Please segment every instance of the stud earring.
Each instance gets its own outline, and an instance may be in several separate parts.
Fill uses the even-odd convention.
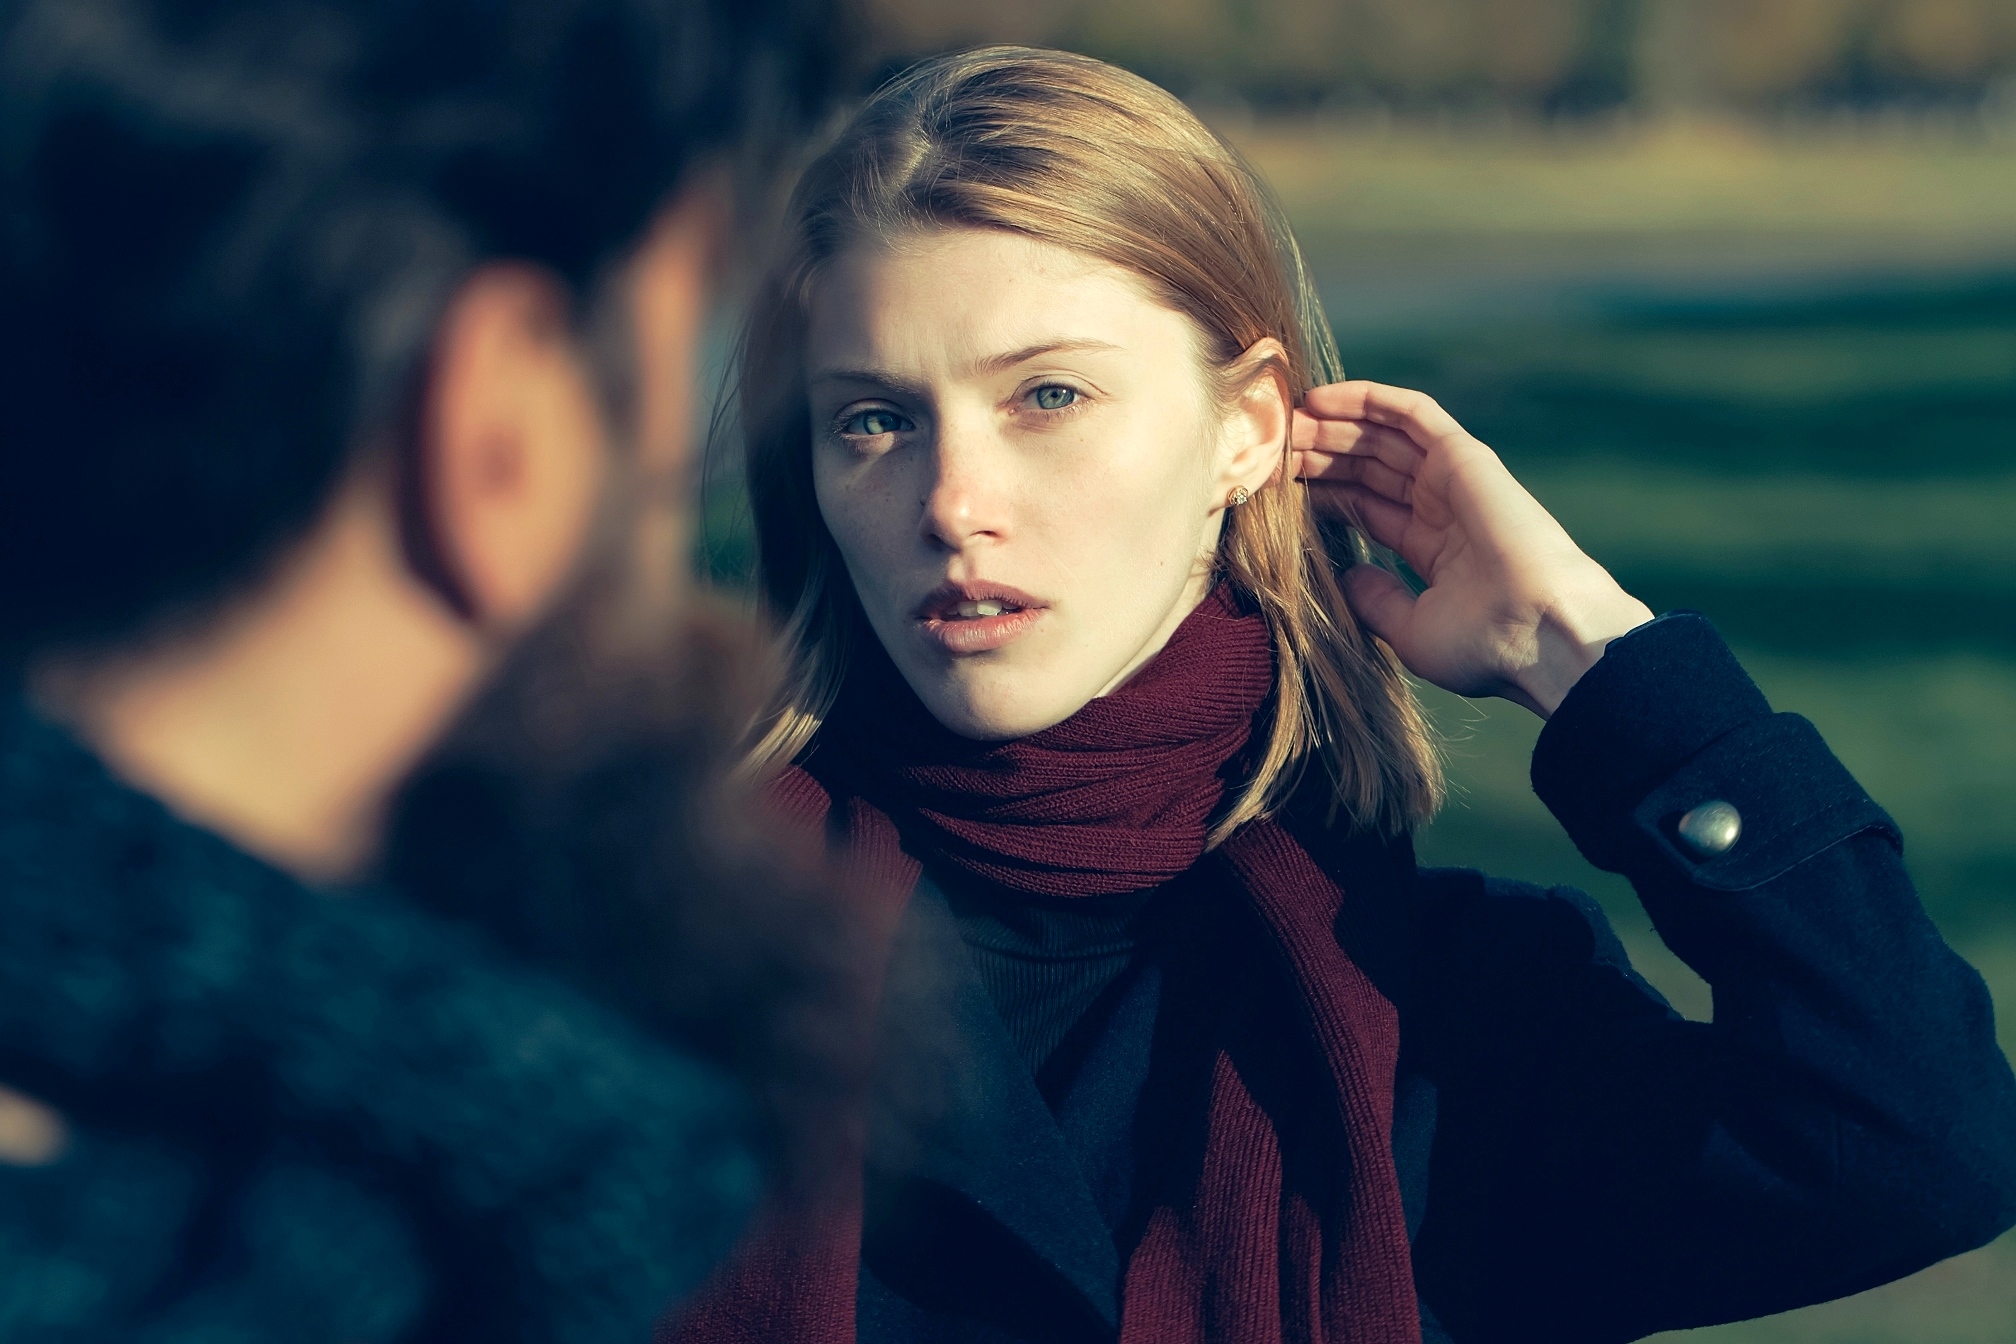
[[[1252,497],[1251,493],[1244,485],[1234,487],[1228,496],[1227,503],[1227,508],[1235,508],[1248,502]]]

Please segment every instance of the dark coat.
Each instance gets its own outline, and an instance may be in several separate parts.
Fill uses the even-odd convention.
[[[2016,1079],[1997,1047],[1986,988],[1929,923],[1902,866],[1898,831],[1798,715],[1774,714],[1704,619],[1676,615],[1617,641],[1551,719],[1535,750],[1534,786],[1591,861],[1629,877],[1667,943],[1714,987],[1715,1021],[1685,1022],[1634,971],[1597,905],[1580,893],[1415,866],[1409,846],[1330,833],[1306,814],[1290,822],[1348,892],[1338,937],[1402,1010],[1394,1138],[1427,1341],[1595,1344],[1764,1314],[1856,1292],[1982,1244],[2016,1222]],[[861,1344],[1100,1340],[1114,1336],[1133,1164],[1167,1118],[1148,1112],[1157,1021],[1208,981],[1277,992],[1281,975],[1235,918],[1122,982],[1063,1095],[1041,1096],[974,974],[941,894],[926,879],[905,918],[888,1011],[940,1016],[962,1037],[965,1065],[943,1118],[924,1136],[890,1134],[874,1153],[857,1318]],[[1677,817],[1715,798],[1735,804],[1744,826],[1732,850],[1703,860],[1673,830]]]
[[[732,1238],[760,1182],[747,1105],[719,1073],[647,1037],[560,983],[514,963],[475,935],[375,894],[313,892],[111,779],[94,759],[11,696],[0,698],[0,1083],[53,1105],[69,1130],[67,1148],[45,1166],[0,1165],[0,1337],[10,1341],[145,1344],[424,1340],[609,1342],[646,1340],[654,1317],[697,1281]]]

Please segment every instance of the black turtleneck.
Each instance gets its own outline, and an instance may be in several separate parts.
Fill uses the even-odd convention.
[[[1036,1075],[1070,1035],[1115,997],[1111,992],[1156,944],[1172,884],[1132,892],[1082,897],[1048,897],[1013,891],[969,878],[940,881],[979,975],[1021,1058]]]

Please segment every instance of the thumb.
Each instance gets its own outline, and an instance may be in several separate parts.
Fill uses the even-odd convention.
[[[1342,584],[1348,604],[1361,622],[1398,652],[1405,642],[1402,633],[1410,621],[1416,597],[1398,576],[1376,565],[1361,563],[1351,567],[1342,575]]]

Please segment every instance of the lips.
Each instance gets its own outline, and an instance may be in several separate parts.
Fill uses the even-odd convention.
[[[991,651],[1013,641],[1040,621],[1047,605],[1033,596],[1008,586],[982,582],[943,583],[920,602],[913,613],[925,637],[950,654],[961,655]]]
[[[977,582],[952,583],[948,582],[935,589],[918,604],[914,614],[920,620],[964,620],[983,619],[1043,608],[1046,604],[1029,594],[1005,585]]]

